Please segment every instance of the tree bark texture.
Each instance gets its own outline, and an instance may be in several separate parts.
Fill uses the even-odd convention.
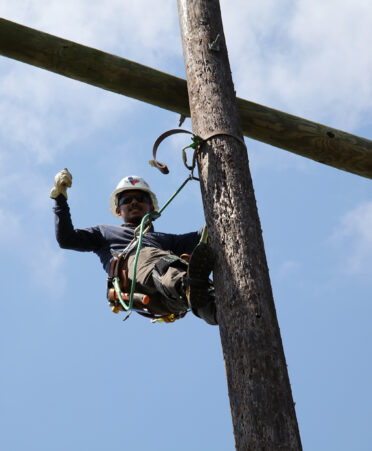
[[[254,450],[301,450],[301,443],[277,318],[272,293],[259,218],[248,163],[246,147],[240,140],[242,136],[237,105],[231,75],[218,0],[178,0],[179,13],[187,78],[191,115],[194,132],[204,138],[220,131],[227,133],[210,138],[203,146],[198,156],[198,161],[204,209],[212,247],[216,257],[214,276],[219,325],[226,370],[236,447],[239,451]],[[211,49],[210,44],[216,40],[219,35],[218,45]]]
[[[0,18],[0,54],[113,92],[127,96],[188,116],[189,110],[186,81],[182,79],[125,59],[5,20]],[[348,172],[372,179],[372,141],[292,115],[238,98],[238,105],[242,129],[245,136],[249,137]]]

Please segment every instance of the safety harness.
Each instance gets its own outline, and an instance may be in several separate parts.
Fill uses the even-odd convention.
[[[135,292],[136,278],[136,271],[139,255],[142,245],[142,238],[151,228],[153,221],[160,217],[163,211],[184,187],[190,180],[200,180],[193,175],[196,164],[196,153],[205,140],[187,130],[179,129],[173,129],[162,134],[155,142],[153,148],[153,160],[149,161],[150,165],[155,167],[165,174],[170,173],[166,165],[156,160],[156,153],[159,146],[162,141],[169,136],[179,133],[186,133],[192,135],[192,143],[182,149],[183,163],[190,172],[188,177],[159,211],[152,211],[146,214],[143,218],[140,225],[134,230],[134,237],[131,243],[119,254],[113,250],[111,250],[113,257],[110,264],[109,276],[107,280],[107,299],[114,313],[118,313],[121,309],[129,312],[124,321],[128,318],[133,310],[145,317],[150,318],[152,322],[163,322],[168,323],[184,317],[189,310],[182,311],[178,313],[169,313],[159,314],[151,311],[150,303],[150,299],[148,295]],[[167,262],[163,260],[156,265],[153,272],[155,285],[158,291],[165,297],[168,297],[161,286],[161,282],[157,279],[156,275],[165,271],[171,266],[175,259],[179,260],[179,257],[170,254]],[[136,250],[133,271],[133,276],[131,284],[128,277],[128,257]],[[187,164],[187,158],[186,149],[194,149],[191,165]],[[203,232],[202,240],[207,241]],[[213,136],[224,133],[216,133],[211,136]]]
[[[131,285],[128,276],[128,258],[131,252],[123,252],[114,256],[111,261],[109,277],[107,280],[107,299],[114,313],[119,313],[120,310],[134,311],[143,316],[152,320],[152,322],[172,322],[185,316],[188,310],[177,314],[173,313],[168,313],[160,314],[152,311],[150,305],[150,297],[145,294],[134,292],[132,298],[132,302],[130,302],[130,293]],[[172,264],[169,262],[168,266],[164,265],[162,269],[165,270]],[[155,267],[154,274],[162,268]],[[165,296],[167,295],[164,292],[160,293]],[[127,319],[129,315],[124,318]],[[159,288],[156,283],[157,289]]]

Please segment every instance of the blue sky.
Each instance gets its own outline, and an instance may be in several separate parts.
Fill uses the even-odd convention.
[[[218,327],[211,327],[191,315],[172,325],[154,325],[134,315],[124,323],[105,304],[105,276],[97,256],[60,250],[55,241],[50,191],[55,173],[66,166],[74,176],[69,198],[74,226],[85,227],[100,223],[119,223],[109,212],[109,195],[124,175],[141,175],[151,184],[162,205],[186,177],[179,149],[188,143],[185,137],[170,138],[160,149],[161,158],[168,163],[172,172],[166,177],[148,165],[154,140],[165,130],[178,126],[178,115],[2,57],[0,61],[0,230],[2,297],[1,307],[0,448],[9,451],[110,450],[234,450],[230,410]],[[279,149],[246,139],[277,311],[304,450],[372,450],[370,420],[372,413],[371,377],[372,191],[370,181],[311,161]],[[372,6],[365,0],[222,1],[221,5],[234,82],[238,96],[371,139],[372,135],[372,55],[370,50]],[[175,1],[165,0],[156,2],[113,0],[47,0],[0,1],[0,16],[183,77],[185,77]],[[189,185],[156,224],[158,230],[179,233],[198,229],[204,222],[197,182]]]

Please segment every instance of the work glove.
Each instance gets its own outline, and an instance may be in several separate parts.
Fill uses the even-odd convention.
[[[55,178],[54,187],[51,191],[50,193],[50,197],[54,199],[58,197],[61,193],[66,199],[68,198],[67,193],[67,188],[71,187],[72,185],[72,176],[70,172],[69,172],[67,168],[66,168],[56,174]]]

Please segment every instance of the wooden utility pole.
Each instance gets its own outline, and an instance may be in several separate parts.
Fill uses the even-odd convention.
[[[216,259],[215,276],[219,324],[225,360],[236,444],[237,450],[301,450],[301,444],[272,293],[245,145],[241,141],[243,135],[276,146],[325,164],[372,179],[372,141],[241,99],[236,100],[231,77],[218,0],[178,0],[193,130],[202,137],[211,137],[198,154],[198,161],[205,214]],[[130,61],[5,20],[0,18],[0,54],[121,94],[129,96],[185,115],[189,114],[185,81]]]
[[[302,450],[301,443],[277,318],[272,293],[258,213],[249,168],[246,148],[243,142],[235,93],[232,81],[218,0],[178,0],[179,13],[187,78],[191,116],[194,132],[204,138],[217,133],[204,144],[198,156],[198,161],[204,209],[212,247],[216,257],[214,276],[220,332],[226,369],[236,446],[237,450]]]
[[[188,116],[190,115],[188,102],[186,81],[182,79],[111,54],[64,39],[0,18],[0,54],[113,92],[127,96]],[[237,99],[243,135],[345,171],[372,179],[372,144],[370,140],[347,133],[340,130],[245,100]]]

